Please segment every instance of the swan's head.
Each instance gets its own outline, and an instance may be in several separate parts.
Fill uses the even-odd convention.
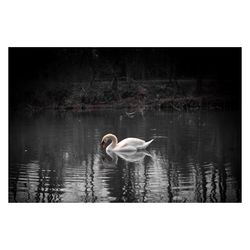
[[[101,146],[104,147],[105,147],[105,146],[108,142],[109,141],[111,140],[112,142],[115,141],[116,141],[117,144],[117,140],[116,136],[115,136],[112,134],[107,134],[104,136],[103,137],[101,141]]]

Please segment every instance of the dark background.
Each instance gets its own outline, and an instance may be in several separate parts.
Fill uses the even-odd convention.
[[[114,90],[114,78],[118,83],[122,81],[129,82],[144,81],[165,80],[169,82],[177,81],[180,79],[193,79],[196,83],[205,80],[211,80],[216,81],[217,87],[214,94],[231,99],[239,106],[241,98],[241,48],[9,48],[9,86],[10,108],[24,107],[28,104],[35,106],[48,106],[52,102],[60,105],[64,105],[63,100],[72,96],[72,83],[77,82],[79,86],[83,86],[90,92],[97,91],[96,84],[100,86],[103,81],[109,81]],[[98,103],[98,101],[104,103],[111,100],[96,97],[88,100],[88,103]],[[178,88],[182,88],[181,80],[178,84]],[[79,101],[83,103],[86,102],[86,98]],[[165,92],[165,97],[169,96],[169,93]],[[203,94],[198,91],[197,95]],[[181,92],[185,97],[185,92]]]

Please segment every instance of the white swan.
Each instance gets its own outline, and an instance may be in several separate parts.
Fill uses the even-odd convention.
[[[116,152],[127,151],[135,151],[143,149],[144,149],[155,139],[149,140],[151,141],[146,142],[143,140],[136,138],[127,138],[123,140],[118,143],[118,140],[116,136],[112,134],[106,134],[102,139],[101,143],[102,145],[106,144],[109,140],[113,141],[107,146],[106,151],[112,151]]]

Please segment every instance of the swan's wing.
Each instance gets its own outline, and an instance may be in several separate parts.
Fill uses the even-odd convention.
[[[114,152],[133,152],[137,150],[137,148],[133,146],[127,145],[122,146],[124,147],[120,147],[116,146],[114,150]]]
[[[155,139],[149,140],[151,141],[146,142],[143,140],[136,138],[126,138],[117,144],[115,148],[115,151],[119,151],[123,150],[126,151],[130,151],[144,149]]]
[[[117,144],[117,147],[121,148],[125,147],[130,146],[137,148],[137,147],[142,146],[145,144],[145,141],[137,138],[127,138],[121,141]]]

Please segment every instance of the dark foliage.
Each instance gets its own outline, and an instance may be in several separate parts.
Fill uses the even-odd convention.
[[[24,107],[28,105],[42,107],[56,107],[61,106],[66,108],[70,106],[122,103],[144,102],[144,104],[155,104],[161,107],[171,106],[171,102],[167,99],[181,100],[181,96],[193,101],[193,105],[186,103],[184,106],[197,106],[196,96],[213,102],[211,96],[219,97],[222,102],[240,103],[241,95],[241,48],[235,48],[9,48],[9,86],[10,108]],[[181,102],[178,106],[183,106]]]

